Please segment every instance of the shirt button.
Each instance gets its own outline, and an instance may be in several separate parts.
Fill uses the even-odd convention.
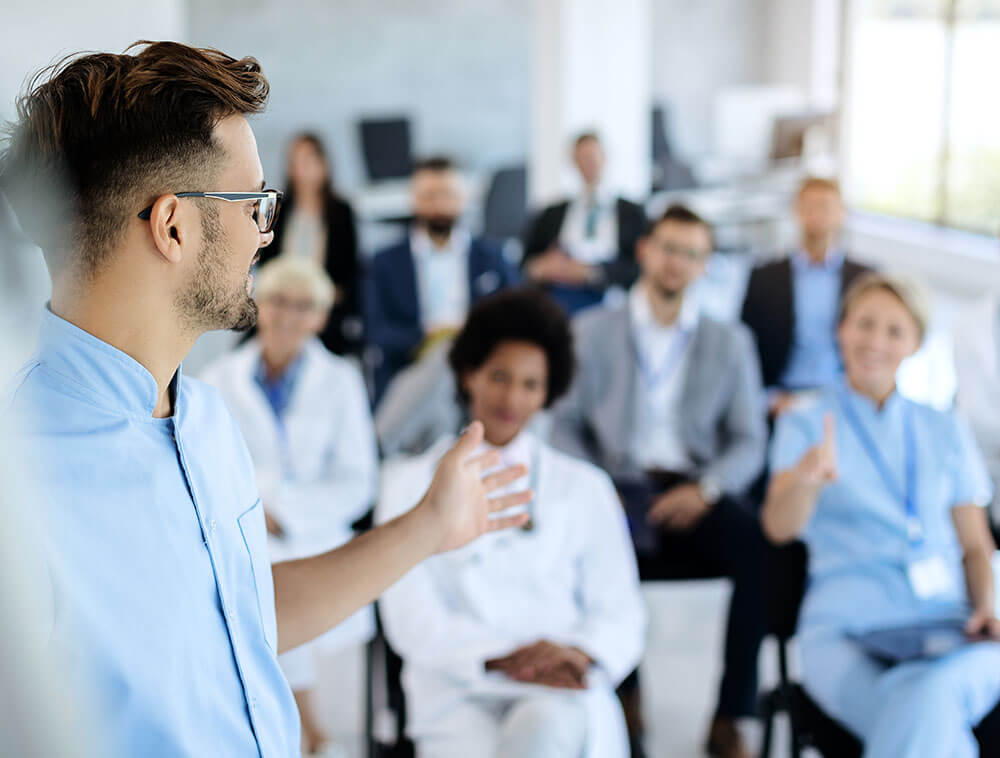
[[[257,700],[255,696],[251,696],[250,701],[251,710],[252,709],[256,709],[257,705]]]
[[[217,528],[217,524],[216,520],[212,519],[209,524],[209,529],[210,533],[214,534],[215,533]]]

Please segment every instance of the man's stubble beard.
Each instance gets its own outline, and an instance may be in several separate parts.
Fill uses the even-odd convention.
[[[188,286],[176,299],[175,307],[180,318],[185,327],[199,334],[207,331],[227,329],[240,332],[250,330],[257,322],[257,304],[246,292],[246,280],[234,291],[228,283],[227,262],[231,254],[227,237],[219,219],[218,209],[203,203],[201,219],[203,246],[192,278]]]

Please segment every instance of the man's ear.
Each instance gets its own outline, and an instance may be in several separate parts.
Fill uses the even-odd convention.
[[[193,220],[190,213],[184,214],[185,209],[175,195],[169,194],[158,198],[152,206],[149,222],[153,243],[160,255],[169,263],[179,263],[182,259],[182,242],[186,242],[186,230],[185,225]]]

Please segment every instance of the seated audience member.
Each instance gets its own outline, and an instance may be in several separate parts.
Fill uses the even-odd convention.
[[[512,290],[486,299],[474,306],[448,357],[470,416],[485,424],[485,447],[499,449],[503,461],[527,464],[530,473],[512,487],[529,485],[535,497],[528,507],[530,522],[522,529],[425,562],[388,591],[380,602],[388,640],[404,660],[403,679],[411,737],[415,740],[418,757],[536,758],[625,758],[629,752],[624,719],[613,688],[638,662],[643,646],[645,615],[624,515],[610,479],[598,468],[554,450],[526,428],[533,416],[567,390],[573,370],[573,351],[568,321],[559,306],[538,290]],[[450,436],[419,457],[392,465],[383,475],[378,518],[385,521],[405,509],[414,487],[429,478]]]
[[[391,377],[439,340],[454,335],[463,323],[470,304],[481,297],[515,283],[520,276],[505,260],[499,247],[485,240],[474,238],[458,223],[465,207],[460,175],[450,160],[440,157],[424,160],[415,166],[411,186],[414,217],[412,231],[401,242],[378,253],[371,262],[366,280],[365,299],[367,339],[381,357],[374,370],[375,400],[377,404]]]
[[[803,538],[809,550],[809,583],[803,602],[798,630],[804,687],[819,705],[865,743],[865,755],[874,758],[935,758],[979,755],[972,729],[1000,700],[1000,644],[988,641],[968,644],[943,654],[887,665],[855,636],[874,630],[932,623],[955,624],[956,630],[996,639],[1000,630],[994,607],[993,542],[982,505],[990,495],[990,483],[969,432],[952,416],[903,398],[896,391],[895,378],[900,362],[919,348],[926,324],[925,306],[910,283],[891,277],[869,274],[854,283],[844,298],[837,335],[847,374],[842,381],[786,412],[777,422],[770,461],[773,476],[762,513],[765,533],[777,543]]]
[[[600,302],[609,286],[629,287],[636,279],[635,246],[646,225],[646,216],[641,206],[614,195],[601,184],[605,158],[603,148],[596,134],[586,133],[576,138],[573,149],[573,159],[583,184],[579,195],[543,209],[529,226],[524,242],[523,270],[532,281],[545,285],[552,295],[571,313]]]
[[[643,580],[728,576],[734,587],[729,613],[724,670],[717,708],[709,732],[709,748],[714,756],[743,756],[747,754],[735,720],[756,713],[758,651],[765,630],[760,567],[764,543],[755,511],[741,498],[762,468],[767,443],[759,371],[751,339],[743,325],[721,323],[703,316],[685,292],[704,269],[712,247],[711,231],[704,221],[685,207],[671,206],[638,243],[640,277],[622,307],[593,309],[579,316],[574,323],[579,372],[570,394],[553,410],[552,445],[600,465],[612,475],[626,505]],[[623,695],[628,714],[637,714],[637,691],[631,690]],[[633,732],[638,730],[637,718],[631,718]]]
[[[338,354],[360,353],[362,335],[358,241],[354,213],[349,203],[337,193],[333,186],[330,166],[325,148],[318,135],[303,133],[293,139],[289,148],[286,185],[282,210],[274,225],[274,241],[260,251],[260,265],[265,264],[280,255],[299,257],[314,261],[325,269],[337,289],[337,299],[319,337],[327,349]]]
[[[352,539],[351,524],[372,507],[377,483],[377,456],[367,395],[359,372],[349,362],[328,352],[317,338],[334,301],[334,286],[317,262],[284,256],[261,267],[257,279],[258,335],[206,369],[203,379],[218,388],[245,437],[254,466],[265,515],[272,562],[292,560],[324,552]],[[316,655],[366,643],[375,632],[371,608],[359,612],[322,637],[278,656],[299,707],[305,752],[318,751],[326,740],[310,708],[310,693],[316,681]]]
[[[464,405],[458,401],[448,357],[453,341],[444,339],[428,350],[421,360],[406,367],[396,374],[384,393],[375,414],[375,432],[383,457],[387,459],[401,455],[419,455],[447,434],[456,434],[466,421]]]
[[[797,392],[820,388],[835,382],[843,371],[835,337],[838,309],[843,292],[865,267],[847,258],[840,242],[845,213],[839,185],[831,180],[812,177],[803,181],[797,193],[795,209],[800,231],[799,249],[788,256],[754,269],[750,276],[742,309],[742,319],[753,333],[758,351],[764,385],[769,391],[769,412],[774,417],[793,403]]]
[[[969,420],[978,445],[983,454],[994,483],[993,522],[1000,525],[1000,460],[1000,294],[990,293],[966,308],[959,316],[954,331],[954,353],[957,382],[956,402],[963,416]]]

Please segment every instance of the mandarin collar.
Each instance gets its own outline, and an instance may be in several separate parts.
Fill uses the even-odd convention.
[[[159,398],[159,390],[155,379],[147,369],[129,355],[53,313],[46,303],[40,327],[36,355],[40,363],[85,390],[89,399],[104,408],[129,416],[151,420]],[[174,394],[174,417],[179,416],[181,370],[179,365],[171,383]]]

